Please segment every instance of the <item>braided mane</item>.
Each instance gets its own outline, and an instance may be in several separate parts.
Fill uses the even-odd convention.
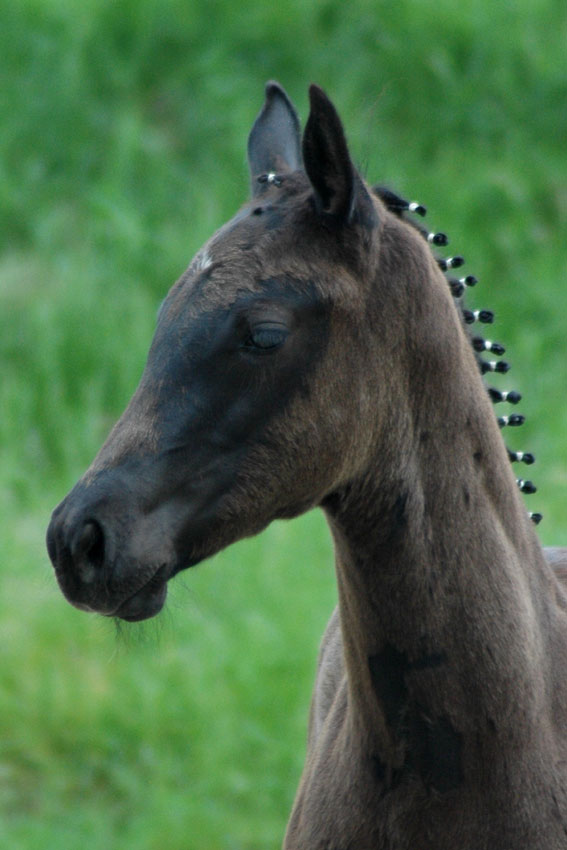
[[[445,275],[462,321],[473,349],[481,374],[496,373],[503,374],[509,372],[510,364],[503,360],[486,360],[480,355],[486,351],[500,357],[507,349],[500,343],[491,341],[475,333],[472,327],[477,324],[492,324],[494,320],[494,312],[485,309],[471,310],[466,307],[464,298],[467,288],[476,286],[477,279],[473,274],[458,278],[451,274],[452,270],[460,268],[466,262],[462,256],[457,255],[449,258],[435,257],[439,267]],[[372,191],[380,198],[388,210],[414,227],[432,247],[445,247],[450,243],[446,233],[430,231],[415,219],[415,215],[424,218],[428,210],[420,203],[408,201],[387,188],[379,185],[372,187]],[[493,404],[504,402],[515,405],[523,398],[518,391],[503,391],[491,386],[487,386],[487,391]],[[512,414],[497,416],[499,427],[518,427],[524,423],[525,417],[517,412]],[[536,461],[532,452],[514,451],[507,447],[508,455],[511,462],[522,462],[530,466]],[[531,494],[536,492],[537,488],[532,481],[518,478],[517,483],[522,493]],[[539,524],[543,514],[530,512],[529,516],[535,524]]]

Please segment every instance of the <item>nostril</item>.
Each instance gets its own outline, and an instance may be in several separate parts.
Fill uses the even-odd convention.
[[[105,549],[104,534],[100,525],[95,519],[86,521],[76,542],[73,553],[78,567],[82,575],[83,580],[88,582],[93,580],[95,575],[95,571],[103,566],[104,562]]]

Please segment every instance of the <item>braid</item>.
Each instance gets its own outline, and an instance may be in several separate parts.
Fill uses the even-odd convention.
[[[469,327],[476,324],[492,324],[494,320],[494,312],[487,310],[471,310],[464,307],[463,298],[467,289],[476,285],[478,279],[471,274],[461,278],[454,277],[447,273],[464,265],[465,261],[462,256],[458,255],[449,258],[436,257],[439,268],[444,272],[451,292],[471,343],[481,374],[494,373],[501,374],[508,373],[510,366],[505,360],[485,360],[480,354],[487,352],[500,356],[505,353],[504,345],[489,340],[470,332]],[[432,247],[446,247],[449,243],[448,237],[442,232],[429,231],[410,214],[424,218],[427,211],[423,205],[408,201],[385,187],[377,185],[371,188],[391,213],[411,224]],[[505,391],[489,386],[487,391],[491,400],[494,404],[506,402],[515,406],[521,399],[521,394],[515,391]],[[523,424],[526,419],[521,414],[499,415],[497,421],[500,428],[509,427],[517,427]],[[535,461],[534,454],[518,451],[507,450],[510,462],[520,462],[530,465]],[[535,493],[537,489],[533,482],[519,478],[517,484],[522,493],[529,494]],[[539,523],[543,516],[539,513],[529,513],[530,517],[535,524]]]

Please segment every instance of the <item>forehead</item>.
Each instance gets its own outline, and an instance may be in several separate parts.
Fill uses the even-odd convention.
[[[281,187],[267,186],[265,191],[241,208],[238,213],[209,239],[196,255],[186,271],[173,287],[166,300],[168,313],[172,318],[182,312],[186,315],[212,307],[228,307],[242,296],[250,295],[275,294],[266,282],[284,278],[301,293],[304,287],[326,300],[336,294],[341,276],[336,264],[331,262],[325,246],[319,243],[324,237],[314,218],[310,201],[310,190],[305,176],[299,173],[286,177]]]

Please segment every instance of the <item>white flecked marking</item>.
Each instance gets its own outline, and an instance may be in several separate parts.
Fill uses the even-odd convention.
[[[206,248],[201,251],[201,253],[197,256],[195,266],[198,271],[203,271],[209,268],[213,263],[213,261],[207,249]]]

